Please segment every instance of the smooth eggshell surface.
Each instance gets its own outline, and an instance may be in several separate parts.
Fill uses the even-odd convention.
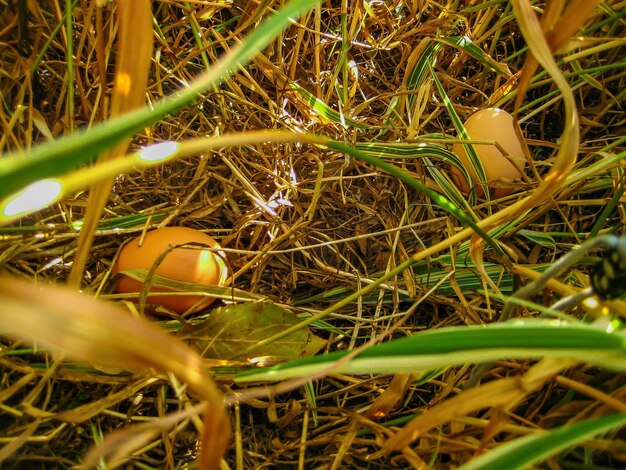
[[[510,181],[518,180],[522,176],[526,163],[521,143],[515,131],[513,117],[508,113],[497,108],[489,108],[478,111],[468,118],[464,125],[471,140],[482,141],[496,141],[504,149],[515,164],[511,163],[494,144],[473,144],[485,170],[487,184],[491,189],[491,194],[497,198],[505,196],[513,192],[514,188],[494,184],[497,180]],[[478,185],[479,179],[472,167],[464,146],[460,144],[454,144],[452,150],[461,160],[470,173],[472,182],[478,196],[484,196],[482,186]],[[458,169],[452,165],[451,170],[453,181],[461,191],[467,194],[470,189],[469,184]]]
[[[145,234],[142,245],[139,244],[140,237],[135,238],[123,247],[112,270],[113,274],[126,270],[139,269],[149,270],[161,255],[166,252],[170,245],[201,244],[210,248],[220,248],[217,242],[209,236],[197,230],[183,227],[168,227],[150,231]],[[217,286],[223,284],[229,274],[222,254],[195,246],[176,248],[167,253],[154,272],[160,276],[175,280],[210,286]],[[148,296],[147,303],[161,305],[177,313],[196,312],[210,305],[216,298],[200,296],[176,295],[178,296]],[[116,291],[120,293],[142,292],[143,283],[124,275],[116,285]],[[166,292],[172,289],[151,286],[150,292]]]

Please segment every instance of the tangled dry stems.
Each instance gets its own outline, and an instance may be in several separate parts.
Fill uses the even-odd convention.
[[[104,219],[144,213],[150,226],[181,225],[202,229],[222,242],[239,288],[285,305],[297,304],[296,313],[315,312],[329,305],[330,301],[305,302],[308,297],[340,288],[356,289],[406,260],[411,254],[456,232],[458,223],[404,184],[358,160],[325,149],[297,144],[265,145],[213,152],[117,179]],[[429,134],[454,135],[451,121],[429,81],[413,93],[420,113],[407,108],[403,83],[414,52],[432,37],[468,35],[502,67],[514,75],[524,63],[523,40],[505,2],[485,8],[451,11],[434,2],[370,2],[372,14],[360,6],[348,12],[345,25],[351,41],[343,42],[341,2],[322,2],[318,16],[313,12],[293,25],[258,58],[194,104],[136,137],[133,145],[259,129],[291,129],[319,133],[344,142],[405,141]],[[255,399],[234,408],[236,438],[226,459],[237,468],[397,468],[405,468],[431,459],[434,468],[452,468],[486,449],[539,428],[601,414],[609,405],[574,390],[572,384],[601,384],[617,400],[624,400],[623,378],[581,366],[543,388],[512,414],[502,415],[495,409],[462,418],[422,437],[413,449],[388,455],[379,450],[388,428],[363,414],[372,401],[388,388],[391,378],[332,376],[313,385],[317,406],[314,411],[302,390],[270,399]],[[194,400],[172,377],[119,374],[52,361],[46,354],[6,340],[3,344],[1,442],[12,446],[19,435],[26,442],[5,462],[6,468],[71,468],[101,435],[133,422],[142,422],[185,407]],[[49,134],[56,137],[104,118],[114,70],[115,23],[111,8],[80,0],[74,9],[75,113],[67,111],[66,31],[53,36],[63,11],[57,1],[27,2],[27,29],[15,9],[3,3],[0,55],[4,70],[0,83],[4,104],[0,113],[2,151],[26,149]],[[181,2],[162,0],[153,3],[157,28],[148,97],[150,102],[183,86],[254,26],[256,13],[266,17],[271,8],[254,2]],[[458,296],[431,294],[408,319],[403,313],[426,291],[407,271],[371,297],[338,311],[327,319],[338,332],[320,329],[315,332],[328,339],[328,350],[357,346],[393,328],[399,336],[421,329],[492,321],[495,305],[476,292],[458,292]],[[83,217],[87,192],[60,203],[3,231],[1,269],[30,280],[64,282],[71,264],[77,234],[70,224]],[[623,99],[624,73],[618,69],[603,73],[575,90],[582,124],[581,162],[592,161],[595,152],[621,136],[625,119],[616,97]],[[601,176],[563,191],[554,202],[536,210],[517,227],[573,234],[588,233],[614,190],[614,183]],[[435,70],[462,118],[487,103],[495,104],[514,77],[507,80],[451,47],[439,56]],[[196,456],[197,425],[188,419],[128,459],[134,466],[180,468]],[[520,121],[541,175],[548,170],[562,126],[559,100],[530,106]],[[429,382],[411,384],[388,420],[403,420],[456,394],[471,368],[450,369]],[[100,292],[118,247],[131,234],[145,229],[143,222],[121,230],[103,229],[98,233],[84,282],[87,291]],[[520,264],[548,263],[570,248],[569,239],[552,248],[538,246],[517,235],[504,240]],[[366,126],[361,132],[323,118],[286,83],[294,81],[331,107]],[[588,444],[608,466],[624,456],[624,445],[596,439]],[[621,48],[612,48],[580,59],[582,69],[619,62]],[[609,37],[624,37],[624,21],[619,20],[588,36],[588,48]],[[489,379],[522,373],[528,364],[502,361],[489,373]],[[403,169],[436,189],[421,160],[404,160]],[[525,102],[532,103],[554,89],[548,79],[532,87]],[[511,199],[478,204],[474,210],[485,215]],[[624,223],[622,206],[606,227]],[[199,49],[193,29],[199,27],[205,48]],[[393,99],[401,100],[391,115],[387,112]],[[38,66],[32,66],[39,51],[45,52]],[[624,4],[606,1],[616,12]],[[611,16],[599,11],[597,20]],[[436,264],[431,269],[453,269]],[[556,459],[545,464],[556,469]]]

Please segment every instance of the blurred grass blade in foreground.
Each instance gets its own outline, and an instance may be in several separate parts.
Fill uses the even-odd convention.
[[[112,117],[118,116],[145,105],[147,83],[152,55],[152,23],[151,2],[147,0],[119,0],[116,4],[117,21],[119,31],[118,35],[115,80],[110,112]],[[76,288],[80,287],[81,280],[90,252],[96,230],[115,180],[113,176],[96,183],[91,187],[83,224],[78,241],[78,245],[68,280],[68,285]],[[130,138],[121,140],[97,158],[102,162],[121,157],[127,152],[130,142]]]
[[[55,142],[37,146],[24,159],[24,155],[7,155],[0,159],[0,199],[4,205],[4,199],[21,190],[36,181],[47,178],[55,178],[94,161],[96,155],[113,146],[122,138],[127,137],[190,104],[199,98],[202,93],[219,83],[240,67],[245,65],[287,27],[292,18],[296,18],[315,4],[315,0],[296,0],[285,5],[251,31],[240,44],[233,48],[210,69],[200,75],[186,87],[155,103],[150,107],[144,107],[97,125],[90,129],[69,135]]]
[[[221,457],[227,448],[230,425],[223,397],[203,367],[201,357],[188,347],[149,322],[137,319],[113,305],[63,287],[44,286],[4,276],[0,280],[0,333],[24,340],[76,360],[104,366],[127,370],[141,370],[152,368],[162,372],[171,372],[189,385],[195,393],[209,404],[205,417],[204,451]],[[220,461],[215,462],[207,468],[216,468]]]

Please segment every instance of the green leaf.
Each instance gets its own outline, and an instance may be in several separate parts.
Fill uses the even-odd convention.
[[[289,327],[300,323],[300,319],[293,313],[276,305],[266,303],[247,303],[224,307],[213,311],[203,323],[183,328],[179,333],[197,347],[204,357],[220,359],[246,359],[242,354],[247,347],[257,343],[261,340],[283,331]],[[274,356],[290,360],[311,356],[319,351],[326,344],[325,340],[314,335],[307,329],[303,328],[277,341],[255,351],[256,356]]]
[[[616,370],[626,370],[626,340],[620,332],[610,333],[592,325],[563,323],[558,321],[510,321],[482,326],[469,326],[434,329],[375,345],[364,350],[346,363],[342,363],[333,371],[350,374],[381,374],[422,372],[442,367],[504,359],[539,358],[543,357],[578,358],[582,361]],[[286,363],[274,367],[246,372],[236,376],[236,382],[276,380],[305,376],[325,371],[352,351],[338,351],[329,354]]]
[[[478,218],[474,212],[466,199],[461,193],[456,185],[451,180],[449,176],[434,165],[432,163],[428,157],[424,157],[427,170],[433,179],[441,189],[443,194],[457,207],[461,208],[462,207],[473,219],[478,220]],[[466,181],[471,181],[471,177],[464,166],[457,166],[466,179]]]
[[[499,470],[503,469],[514,470],[523,470],[544,459],[593,436],[618,428],[626,424],[626,413],[620,413],[564,426],[545,432],[541,432],[520,438],[499,446],[492,450],[460,467],[459,470]]]

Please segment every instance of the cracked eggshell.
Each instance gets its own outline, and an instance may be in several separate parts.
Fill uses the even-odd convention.
[[[139,269],[149,270],[161,255],[166,252],[170,245],[199,244],[215,249],[221,248],[213,238],[195,229],[183,227],[166,227],[147,232],[143,239],[143,244],[139,245],[140,237],[133,239],[123,247],[112,269],[112,274],[128,270]],[[176,248],[167,253],[155,271],[157,275],[174,280],[194,283],[202,285],[213,286],[223,285],[228,275],[223,253],[207,250],[197,246]],[[161,305],[180,314],[186,312],[196,312],[210,305],[216,299],[212,297],[180,295],[176,296],[148,296],[147,303]],[[118,293],[128,293],[141,292],[144,283],[123,275],[114,288]],[[167,292],[173,289],[151,286],[150,292]]]
[[[514,181],[520,179],[526,164],[522,145],[515,131],[513,116],[498,108],[488,108],[479,111],[468,118],[464,125],[471,140],[497,141],[506,151],[514,164],[504,156],[497,146],[489,144],[473,144],[485,170],[487,183],[490,189],[490,193],[496,198],[506,196],[514,191],[514,187],[504,185],[500,186],[496,181]],[[461,160],[470,173],[472,180],[471,186],[475,187],[476,193],[480,198],[484,195],[481,185],[478,185],[479,179],[472,167],[464,146],[460,144],[454,144],[452,150]],[[470,186],[459,170],[452,165],[451,170],[452,180],[463,193],[467,194],[470,190]]]

